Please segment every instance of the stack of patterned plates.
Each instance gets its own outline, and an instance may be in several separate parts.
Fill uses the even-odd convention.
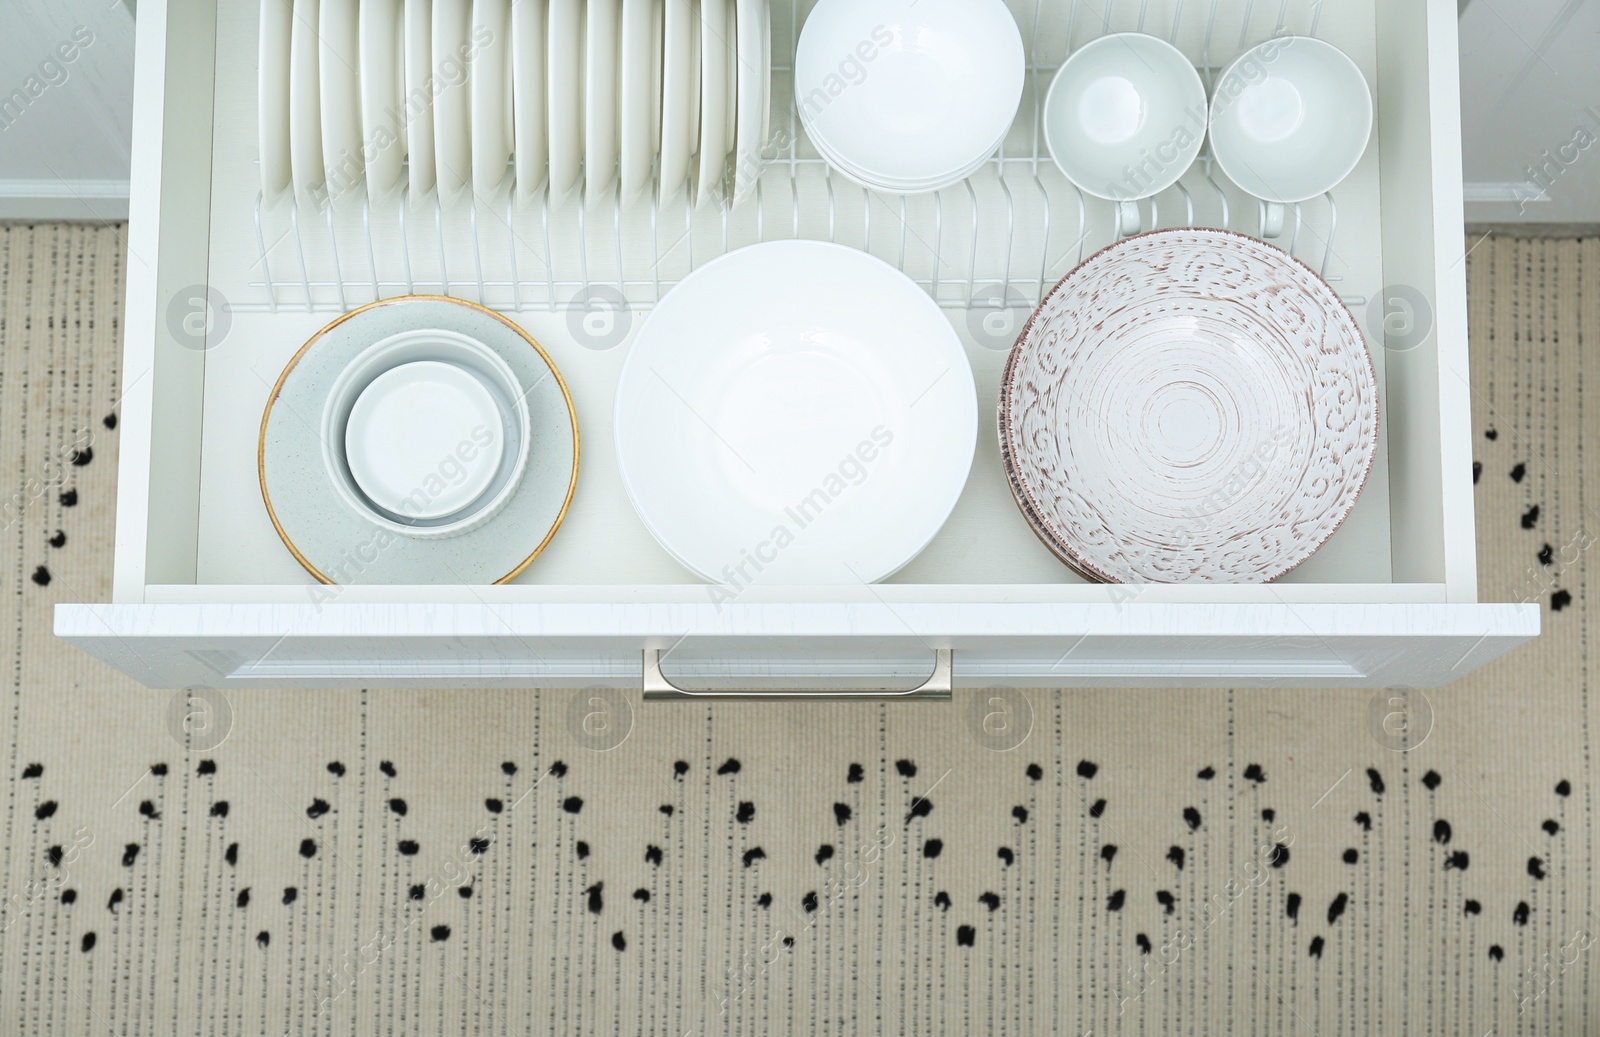
[[[1118,583],[1246,583],[1276,580],[1302,563],[1333,535],[1353,508],[1375,460],[1380,409],[1372,359],[1356,322],[1329,286],[1292,256],[1262,242],[1224,231],[1175,229],[1129,238],[1092,257],[1055,286],[1026,326],[1005,367],[999,409],[1000,442],[1012,491],[1034,532],[1061,560],[1091,580]]]

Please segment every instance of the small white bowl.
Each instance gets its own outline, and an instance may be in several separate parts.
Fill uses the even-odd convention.
[[[446,330],[423,329],[400,333],[369,346],[343,370],[330,391],[321,422],[324,462],[334,487],[345,504],[373,523],[410,538],[435,539],[457,536],[483,525],[502,509],[521,481],[531,448],[531,424],[523,388],[505,361],[477,340]]]
[[[1360,68],[1346,53],[1318,38],[1286,37],[1266,41],[1237,58],[1219,77],[1211,102],[1209,123],[1212,152],[1223,171],[1237,186],[1268,204],[1267,238],[1282,232],[1285,206],[1308,201],[1332,190],[1355,170],[1369,146],[1374,120],[1372,92]]]
[[[1123,207],[1122,228],[1128,236],[1142,229],[1137,201],[1157,195],[1176,184],[1197,158],[1206,135],[1208,115],[1206,88],[1196,68],[1180,50],[1159,37],[1134,32],[1105,35],[1077,49],[1058,71],[1044,101],[1042,123],[1047,146],[1058,167],[1081,190],[1096,197],[1117,202]]]
[[[879,184],[915,185],[918,190],[933,190],[962,179],[991,155],[1016,117],[1026,74],[1026,56],[1018,26],[1003,0],[820,0],[807,18],[800,37],[795,64],[796,101],[808,135],[842,172]]]

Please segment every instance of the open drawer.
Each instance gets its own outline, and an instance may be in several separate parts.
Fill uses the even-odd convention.
[[[114,603],[59,606],[56,633],[151,686],[637,686],[833,691],[954,686],[1440,686],[1539,634],[1538,606],[1477,602],[1462,215],[1455,5],[1449,0],[1281,0],[1011,0],[1034,65],[1018,121],[998,157],[969,182],[927,198],[871,195],[828,174],[797,127],[787,67],[809,0],[775,0],[773,134],[758,196],[737,210],[607,206],[598,212],[515,203],[506,191],[457,203],[368,201],[362,188],[320,200],[261,199],[255,151],[257,0],[144,0],[138,24],[135,144]],[[1281,242],[1324,275],[1368,327],[1383,400],[1383,436],[1373,477],[1351,519],[1310,562],[1274,586],[1099,586],[1082,583],[1036,540],[1010,498],[992,428],[1000,371],[1014,331],[1048,285],[1116,234],[1111,205],[1078,195],[1040,151],[1036,103],[1069,49],[1102,32],[1141,28],[1173,39],[1210,78],[1241,49],[1281,31],[1323,36],[1357,59],[1378,98],[1377,130],[1361,168],[1330,197],[1298,207]],[[611,417],[617,373],[641,313],[689,270],[739,245],[789,236],[831,238],[875,252],[926,286],[962,332],[978,383],[982,432],[968,487],[940,537],[893,579],[874,586],[713,588],[699,583],[658,547],[627,502],[613,452]],[[256,437],[269,390],[298,346],[336,314],[367,301],[414,291],[458,295],[508,313],[544,345],[567,378],[584,443],[577,495],[552,545],[513,583],[497,586],[319,586],[279,542],[257,489]],[[1219,225],[1254,234],[1260,210],[1203,161],[1156,203],[1160,225]]]

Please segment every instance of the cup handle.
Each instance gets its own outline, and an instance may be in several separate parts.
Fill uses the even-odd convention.
[[[1261,207],[1261,236],[1268,239],[1280,237],[1284,230],[1286,215],[1286,208],[1283,204],[1272,202],[1262,202]]]
[[[1124,238],[1136,235],[1142,232],[1142,211],[1137,201],[1129,200],[1124,200],[1117,203],[1117,215],[1119,236]]]

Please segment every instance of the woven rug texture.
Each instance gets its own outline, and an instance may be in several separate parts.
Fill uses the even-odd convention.
[[[1410,751],[1398,751],[1373,691],[1032,691],[1008,720],[1028,737],[1008,752],[986,747],[968,724],[968,707],[813,704],[593,708],[587,692],[230,690],[226,740],[205,751],[172,730],[173,693],[145,690],[52,637],[53,604],[109,600],[113,533],[124,251],[122,228],[0,226],[0,680],[0,1034],[916,1034],[1600,1034],[1593,707],[1600,500],[1600,402],[1586,403],[1585,385],[1600,387],[1600,241],[1468,240],[1481,598],[1543,603],[1545,634],[1534,644],[1411,707]]]

